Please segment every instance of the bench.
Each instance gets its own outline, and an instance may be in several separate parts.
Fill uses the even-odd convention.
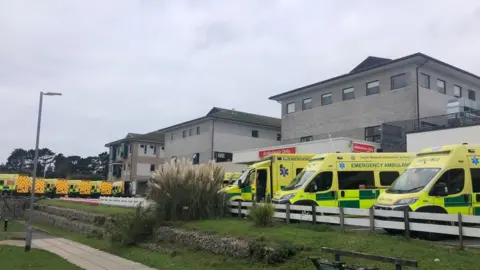
[[[401,270],[403,266],[418,268],[418,263],[417,261],[398,258],[381,256],[369,254],[348,251],[337,249],[323,247],[322,250],[324,252],[334,254],[336,260],[332,262],[313,256],[308,258],[313,263],[317,270],[334,270],[338,269],[349,270],[361,270],[359,269],[368,270],[379,270],[375,267],[365,267],[349,265],[341,261],[341,256],[356,258],[380,262],[385,263],[394,264],[396,270]]]

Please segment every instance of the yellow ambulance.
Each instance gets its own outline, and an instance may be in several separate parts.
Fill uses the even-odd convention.
[[[409,211],[420,212],[442,213],[455,214],[460,213],[470,215],[480,215],[480,145],[457,144],[459,145],[447,145],[439,147],[426,148],[419,152],[414,160],[408,168],[378,199],[374,207],[375,209],[386,210],[401,210],[408,209]]]
[[[5,196],[14,194],[15,190],[16,183],[19,176],[18,174],[0,174],[0,195]]]
[[[226,193],[229,200],[234,201],[256,201],[269,200],[275,192],[287,185],[297,174],[301,172],[311,158],[315,156],[315,154],[272,154],[249,166],[239,178],[232,184],[221,190]]]
[[[295,177],[284,189],[274,194],[273,202],[281,204],[306,205],[314,205],[326,207],[367,208],[372,207],[378,197],[409,165],[415,155],[411,153],[329,153],[314,156],[300,174]]]

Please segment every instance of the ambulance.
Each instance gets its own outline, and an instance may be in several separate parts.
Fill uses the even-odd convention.
[[[13,195],[15,191],[15,185],[16,187],[17,178],[20,176],[17,174],[0,174],[0,195],[5,196],[9,195]]]
[[[311,205],[326,207],[367,208],[372,207],[380,194],[393,183],[398,176],[409,166],[410,162],[414,159],[415,155],[411,153],[329,153],[318,155],[311,159],[302,172],[295,177],[288,185],[274,195],[273,202],[278,204]]]
[[[451,214],[480,215],[480,145],[458,144],[427,148],[421,150],[405,172],[380,196],[375,204],[373,209],[406,211],[437,213]],[[433,240],[439,238],[438,234],[430,233],[422,233],[421,237]]]
[[[269,201],[274,193],[287,185],[297,174],[301,172],[308,162],[316,154],[272,154],[249,166],[239,178],[232,184],[220,190],[220,192],[226,192],[228,200],[235,201]]]
[[[226,172],[224,175],[223,187],[224,186],[225,186],[233,184],[242,174],[241,172]]]

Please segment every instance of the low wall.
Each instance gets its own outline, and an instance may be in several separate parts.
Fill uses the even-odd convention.
[[[17,219],[23,218],[24,214],[25,216],[25,211],[28,210],[29,202],[29,198],[17,198],[9,197],[11,198],[5,197],[0,197],[0,213],[2,217],[2,218]]]
[[[109,216],[98,214],[92,213],[71,209],[52,206],[41,204],[35,204],[34,209],[45,213],[58,216],[63,217],[69,220],[77,220],[83,222],[100,226],[103,226]]]
[[[69,231],[74,232],[93,237],[99,237],[103,238],[105,234],[104,228],[90,224],[70,219],[60,216],[36,210],[33,213],[32,219],[33,218],[35,222],[38,222],[42,224],[48,225]]]

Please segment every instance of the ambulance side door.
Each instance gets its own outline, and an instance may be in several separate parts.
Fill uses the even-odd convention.
[[[443,206],[446,211],[450,214],[458,214],[456,213],[469,214],[471,207],[471,201],[470,199],[471,195],[465,181],[467,177],[467,173],[464,168],[459,167],[457,168],[450,168],[443,172],[443,174],[439,177],[434,186],[435,187],[441,183],[446,185],[448,193],[446,196],[438,196],[433,193],[434,187],[430,191],[430,195],[434,196],[433,201],[435,205]]]
[[[480,216],[480,168],[470,168],[472,187],[473,191],[472,196],[472,206],[470,212],[471,216],[472,215]]]
[[[290,161],[284,162],[279,161],[277,166],[279,167],[277,168],[279,173],[275,175],[275,176],[279,177],[277,179],[273,179],[274,181],[273,191],[274,193],[280,190],[289,184],[293,179],[296,175],[296,172],[294,166],[294,162]]]

